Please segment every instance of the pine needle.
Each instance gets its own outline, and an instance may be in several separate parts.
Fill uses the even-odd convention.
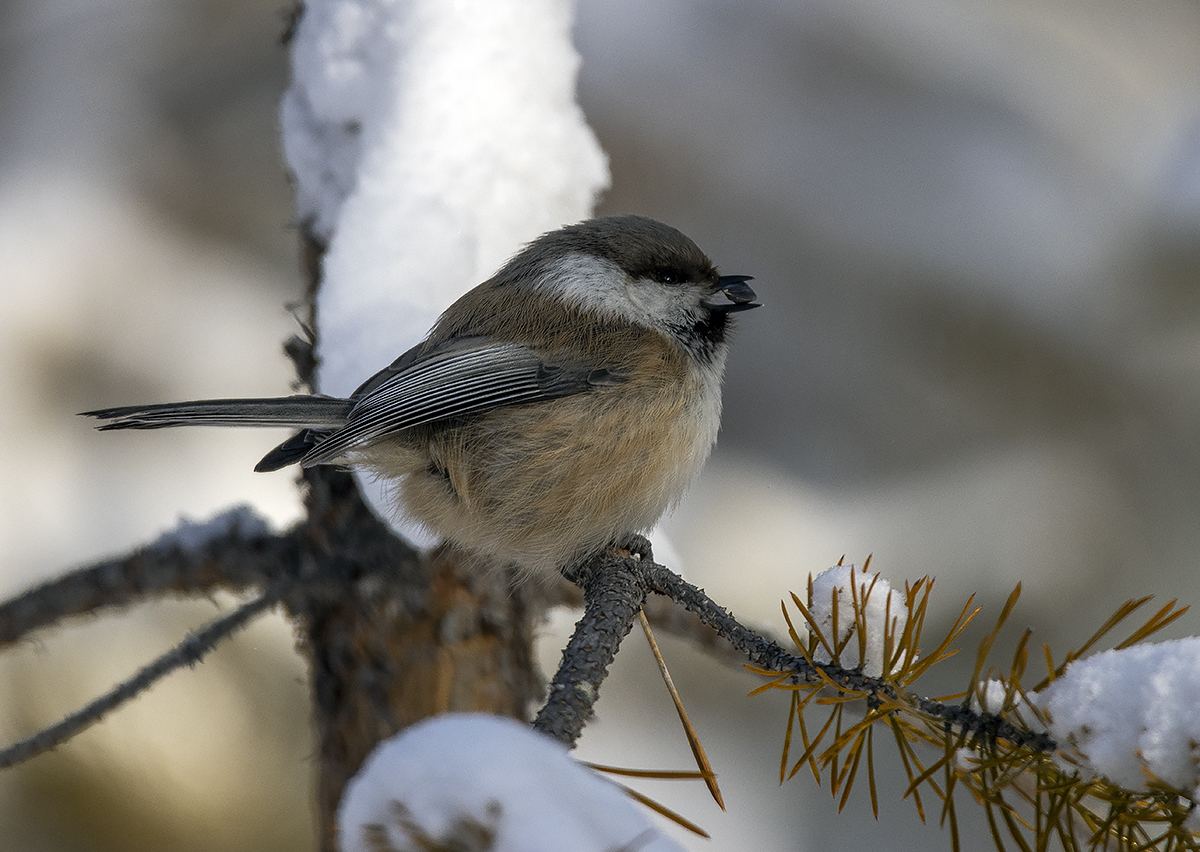
[[[674,780],[694,780],[703,778],[703,773],[697,770],[644,770],[627,768],[595,763],[587,761],[579,761],[584,765],[598,772],[627,777]]]
[[[838,714],[836,710],[831,712],[823,727],[818,733],[815,739],[810,740],[801,719],[801,731],[804,738],[806,747],[805,751],[797,761],[788,777],[794,776],[801,765],[813,759],[813,755],[817,747],[823,739],[833,721]],[[818,768],[814,760],[813,769],[818,785],[820,782],[820,776]]]
[[[896,740],[899,753],[910,783],[915,777],[909,757],[910,748],[902,729],[902,723],[894,716],[889,716],[888,721]],[[911,787],[913,797],[921,823],[925,822],[925,814],[918,787]]]
[[[1154,633],[1166,627],[1188,611],[1189,607],[1185,606],[1172,612],[1177,600],[1172,599],[1140,628],[1132,633],[1127,639],[1115,646],[1117,650],[1122,649],[1142,641]]]
[[[702,828],[666,806],[633,789],[621,784],[613,782],[629,796],[645,806],[656,812],[687,830],[706,839],[710,839],[710,835]]]
[[[665,684],[668,689],[695,760],[710,793],[720,808],[724,811],[725,807],[714,772],[698,736],[689,718],[660,651],[644,611],[639,611],[640,622]]]
[[[837,659],[834,650],[808,608],[800,600],[793,592],[791,596],[795,605],[807,622],[810,632],[825,649],[828,657],[832,660]],[[802,647],[801,643],[797,642],[797,647]],[[810,597],[811,595],[811,576],[810,578]],[[836,629],[836,616],[834,623]]]
[[[981,610],[978,606],[971,609],[976,596],[970,595],[958,617],[943,639],[931,654],[902,668],[904,684],[911,684],[919,678],[933,665],[952,656],[956,651],[948,648],[958,638]],[[919,604],[923,611],[928,599],[927,595]],[[919,636],[917,632],[914,636],[914,643]]]
[[[803,720],[802,713],[799,706],[799,692],[792,692],[783,748],[780,765],[780,786],[784,783],[787,777],[787,767],[794,724],[797,714]]]
[[[873,815],[877,820],[879,816],[877,792],[873,756],[873,735],[874,727],[873,725],[867,729],[866,735],[867,737],[866,745],[869,792]]]
[[[980,643],[977,653],[977,658],[971,681],[973,691],[977,691],[982,678],[983,670],[990,651],[1004,624],[1011,613],[1019,597],[1022,587],[1019,582],[1010,595],[997,619],[996,623],[992,631],[987,634]]]

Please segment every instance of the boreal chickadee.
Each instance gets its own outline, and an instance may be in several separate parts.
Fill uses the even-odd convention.
[[[147,429],[191,425],[299,427],[303,430],[263,457],[255,470],[270,471],[298,462],[303,466],[334,464],[364,469],[395,485],[396,508],[457,545],[536,572],[553,571],[635,533],[648,531],[684,491],[707,457],[717,437],[730,314],[758,306],[746,275],[721,276],[707,256],[681,232],[644,216],[621,216],[589,220],[542,235],[509,260],[493,277],[466,293],[443,313],[425,339],[368,380],[347,399],[319,395],[201,401],[104,409],[85,413],[106,421],[99,429]]]

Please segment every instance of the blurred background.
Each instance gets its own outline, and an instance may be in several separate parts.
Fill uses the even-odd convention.
[[[688,232],[727,272],[753,274],[764,309],[742,316],[726,382],[724,432],[708,469],[669,524],[686,576],[745,619],[780,630],[779,600],[842,556],[882,571],[894,583],[934,575],[938,633],[976,592],[987,624],[1018,581],[1025,591],[1012,628],[1033,627],[1062,657],[1129,596],[1200,601],[1200,6],[1185,0],[579,0],[580,101],[611,161],[614,183],[600,211],[651,214]],[[126,402],[287,392],[293,373],[279,345],[297,326],[287,307],[302,294],[289,190],[278,150],[276,105],[287,80],[283,0],[5,0],[0,7],[0,463],[0,596],[244,501],[283,525],[300,514],[292,477],[250,472],[273,436],[220,430],[98,435],[74,412]],[[304,671],[285,621],[272,616],[57,752],[0,776],[0,847],[22,851],[310,849],[310,751]],[[864,787],[841,814],[809,776],[776,783],[787,701],[743,696],[759,682],[665,637],[660,641],[721,779],[730,813],[720,815],[697,786],[642,785],[714,833],[690,849],[949,849],[948,837],[917,819],[892,761],[877,760],[882,819],[871,819]],[[8,742],[61,715],[124,677],[230,602],[168,601],[48,632],[0,657],[0,741]],[[691,761],[646,648],[632,636],[609,681],[580,755],[607,763],[682,769]],[[574,616],[563,612],[545,630],[543,664],[551,669]],[[925,685],[927,693],[960,691],[968,660]],[[963,801],[964,833],[983,831]],[[1190,614],[1174,633],[1200,633]]]

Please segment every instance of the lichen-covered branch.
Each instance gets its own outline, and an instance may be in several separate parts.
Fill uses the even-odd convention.
[[[281,580],[271,585],[263,594],[196,632],[130,678],[55,724],[42,729],[28,737],[0,750],[0,768],[10,767],[57,746],[99,721],[109,712],[147,689],[159,680],[177,669],[197,663],[221,641],[256,616],[277,603],[291,586],[291,581]]]
[[[275,535],[268,532],[265,522],[244,506],[221,514],[206,525],[189,524],[132,553],[75,570],[0,604],[0,648],[18,641],[37,629],[57,623],[64,618],[126,606],[162,594],[206,594],[217,589],[237,591],[264,586],[297,562],[300,546],[295,530]]]
[[[614,548],[563,572],[584,591],[584,611],[563,654],[559,668],[550,685],[547,700],[534,721],[534,727],[572,748],[590,717],[602,683],[622,641],[629,631],[644,603],[648,590],[642,564],[652,562],[649,543],[639,537],[627,556]]]

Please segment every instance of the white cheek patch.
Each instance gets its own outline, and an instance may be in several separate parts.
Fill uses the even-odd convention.
[[[683,300],[679,289],[647,281],[634,283],[619,266],[611,261],[590,255],[577,253],[565,256],[549,267],[546,281],[539,285],[539,291],[555,293],[569,305],[594,311],[607,318],[626,321],[657,330],[684,319],[692,313],[695,307],[690,300]]]
[[[547,276],[538,286],[538,290],[556,295],[569,305],[599,313],[605,318],[619,320],[631,320],[641,323],[640,317],[631,316],[634,307],[630,302],[626,293],[626,274],[614,263],[603,258],[577,253],[565,256],[552,264],[547,270]]]

